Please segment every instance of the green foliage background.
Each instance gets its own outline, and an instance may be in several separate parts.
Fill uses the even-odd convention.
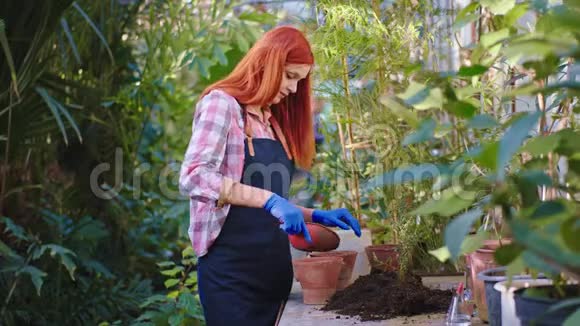
[[[195,262],[187,237],[189,202],[177,193],[177,173],[188,139],[195,100],[205,86],[227,74],[267,26],[275,24],[276,16],[233,1],[89,1],[51,0],[47,1],[3,1],[0,7],[0,161],[1,186],[0,191],[0,325],[80,325],[105,323],[146,325],[200,325],[203,320],[196,289]],[[98,176],[99,186],[112,191],[112,199],[97,196],[90,182],[91,172],[100,167],[106,170]]]

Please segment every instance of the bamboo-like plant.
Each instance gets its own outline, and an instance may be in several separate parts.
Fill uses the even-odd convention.
[[[388,186],[372,189],[362,186],[369,179],[383,171],[422,160],[430,155],[424,146],[411,144],[404,149],[398,146],[413,125],[378,104],[380,94],[402,91],[413,71],[419,68],[417,60],[421,59],[420,49],[424,49],[431,39],[421,18],[426,12],[427,3],[406,1],[381,8],[377,1],[318,1],[316,7],[319,18],[312,29],[311,35],[317,63],[317,91],[332,103],[332,113],[328,117],[337,123],[337,142],[343,151],[341,156],[325,154],[325,165],[333,167],[329,169],[337,177],[335,191],[328,195],[351,206],[359,217],[367,216],[363,221],[373,232],[374,243],[390,242],[401,243],[406,263],[403,268],[410,268],[411,261],[419,262],[426,259],[412,259],[419,252],[433,263],[418,240],[399,236],[401,228],[408,230],[408,220],[416,221],[417,217],[408,214],[417,203],[418,198],[429,195],[430,189],[428,183],[413,185]],[[340,195],[340,183],[343,177],[349,182],[347,196]],[[428,243],[441,243],[441,235],[430,232]],[[344,161],[340,165],[328,159]],[[428,227],[424,223],[419,227]],[[428,269],[432,267],[420,266]]]

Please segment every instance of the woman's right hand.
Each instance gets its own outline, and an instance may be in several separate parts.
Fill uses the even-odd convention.
[[[272,194],[265,204],[263,208],[279,220],[281,224],[281,229],[290,234],[304,234],[305,239],[309,242],[312,242],[311,237],[305,224],[302,211],[297,207],[282,197],[276,194]]]

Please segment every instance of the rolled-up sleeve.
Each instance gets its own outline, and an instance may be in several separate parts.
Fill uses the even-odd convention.
[[[227,99],[223,94],[214,91],[203,97],[197,104],[193,120],[192,135],[180,170],[179,189],[182,194],[194,200],[205,202],[218,200],[224,176],[220,172],[220,167],[224,158],[228,133],[232,118],[232,113]]]

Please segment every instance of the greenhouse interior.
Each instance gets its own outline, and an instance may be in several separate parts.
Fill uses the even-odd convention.
[[[580,63],[580,0],[0,0],[0,325],[76,325],[317,326],[378,325],[580,325]]]

